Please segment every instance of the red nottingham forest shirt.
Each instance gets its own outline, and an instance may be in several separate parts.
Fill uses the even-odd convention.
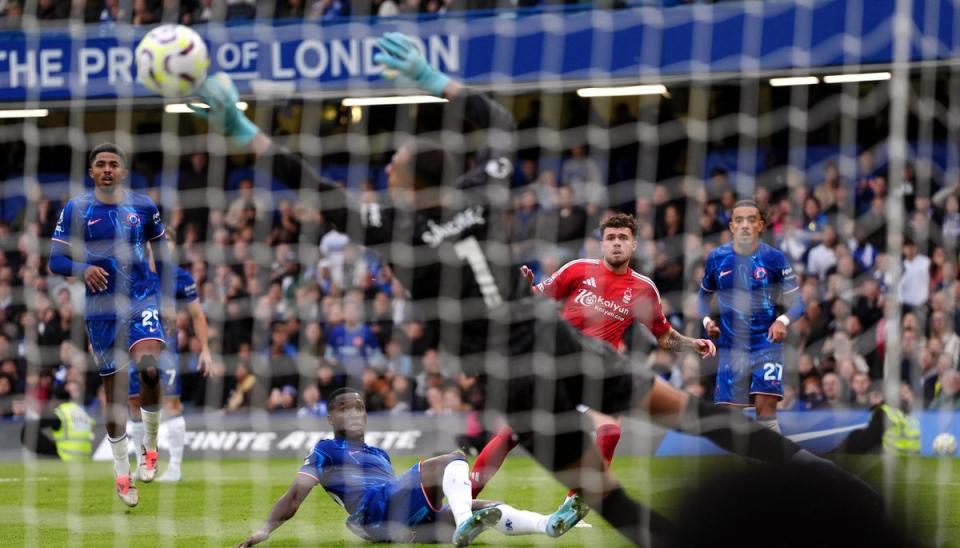
[[[624,350],[623,335],[635,319],[641,322],[658,338],[669,330],[670,326],[663,313],[659,293],[652,280],[631,269],[622,274],[614,274],[597,259],[580,259],[567,263],[551,276],[534,286],[534,291],[563,302],[562,317],[586,335],[606,341],[619,350]]]

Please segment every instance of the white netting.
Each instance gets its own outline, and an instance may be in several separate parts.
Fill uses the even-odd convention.
[[[220,459],[256,455],[299,456],[330,430],[296,418],[325,416],[328,394],[346,383],[364,390],[368,411],[382,413],[370,428],[380,445],[410,455],[463,445],[479,450],[499,424],[481,413],[485,391],[439,338],[473,309],[439,299],[427,312],[403,296],[406,291],[381,256],[341,233],[316,208],[318,194],[300,181],[286,181],[192,116],[163,112],[162,102],[130,84],[128,54],[147,28],[162,21],[195,24],[213,46],[214,65],[230,65],[251,121],[357,199],[364,219],[374,219],[385,205],[390,158],[411,136],[430,137],[454,153],[453,170],[472,168],[496,136],[463,132],[459,112],[448,105],[344,106],[342,99],[388,93],[371,60],[373,39],[391,29],[422,36],[431,63],[491,94],[517,120],[508,206],[495,227],[508,235],[512,264],[530,266],[539,282],[573,259],[600,256],[598,223],[615,211],[635,214],[639,227],[632,266],[656,284],[668,322],[684,336],[703,337],[697,295],[707,254],[730,239],[731,205],[752,196],[767,220],[763,240],[786,253],[799,276],[805,314],[791,323],[786,346],[781,426],[791,435],[859,425],[878,396],[921,416],[923,453],[929,454],[934,434],[950,430],[960,387],[957,263],[960,222],[957,87],[955,4],[946,0],[746,2],[668,6],[646,1],[610,9],[541,5],[533,12],[492,3],[404,2],[396,23],[385,23],[394,2],[220,2],[27,2],[0,1],[11,30],[0,38],[4,108],[50,109],[44,117],[0,121],[2,196],[0,207],[0,412],[11,421],[3,432],[15,432],[23,419],[44,416],[61,385],[97,419],[97,457],[111,460],[102,430],[103,394],[86,342],[83,282],[49,274],[46,268],[58,213],[69,197],[89,190],[87,152],[101,141],[117,142],[129,155],[129,186],[152,197],[176,235],[178,263],[193,276],[208,324],[215,371],[206,379],[195,372],[201,342],[185,308],[174,319],[187,424],[187,468],[218,479],[204,490],[210,506],[222,502]],[[634,325],[625,339],[631,359],[685,392],[713,400],[717,360],[659,350],[648,330]],[[38,530],[48,519],[36,462],[27,459],[21,488],[26,545],[44,543]],[[591,98],[577,95],[580,88],[663,83],[658,94]],[[942,487],[931,517],[938,545],[959,537],[947,524],[950,499]],[[639,455],[657,453],[661,431],[625,436],[623,447]],[[252,457],[248,471],[256,493],[271,484],[263,463]],[[849,418],[810,428],[804,413],[824,409]],[[431,280],[445,288],[462,284],[460,265]],[[247,503],[255,520],[266,515],[273,501],[255,497]],[[178,523],[161,522],[162,542],[176,544]],[[74,485],[71,500],[101,497]],[[843,83],[843,75],[878,74],[867,81]],[[952,470],[943,465],[936,479],[949,486]],[[215,529],[217,515],[204,514],[198,524]],[[6,443],[1,454],[20,456],[16,443]],[[72,512],[66,528],[87,529]],[[802,86],[773,79],[806,76]],[[403,248],[400,260],[416,262],[418,255]],[[504,366],[492,358],[486,373]]]

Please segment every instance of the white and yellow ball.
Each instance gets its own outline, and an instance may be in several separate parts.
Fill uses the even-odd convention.
[[[957,450],[957,439],[953,434],[944,432],[946,433],[941,433],[936,436],[933,441],[933,450],[937,455],[946,456],[954,456]]]
[[[136,48],[137,79],[146,87],[155,93],[170,98],[177,98],[191,95],[205,78],[210,62],[206,45],[200,36],[193,30],[184,25],[160,25],[146,34]]]

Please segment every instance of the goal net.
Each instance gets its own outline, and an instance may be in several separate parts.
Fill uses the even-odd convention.
[[[649,0],[586,4],[431,1],[395,3],[291,2],[119,2],[118,8],[30,0],[1,2],[8,28],[0,32],[0,414],[1,489],[19,503],[0,502],[0,520],[14,527],[14,544],[125,544],[126,520],[106,486],[112,453],[104,431],[105,398],[87,335],[85,281],[50,273],[51,238],[68,199],[93,190],[88,154],[99,142],[114,142],[127,152],[128,188],[152,198],[174,243],[173,260],[195,283],[196,307],[183,300],[172,313],[161,310],[175,369],[161,380],[179,388],[179,406],[166,408],[160,431],[161,473],[170,461],[169,445],[183,439],[182,480],[176,491],[140,487],[151,526],[164,544],[179,545],[184,536],[219,546],[258,527],[308,451],[334,431],[326,419],[329,394],[343,385],[360,389],[369,413],[366,441],[404,459],[466,449],[470,462],[506,422],[489,408],[486,378],[505,374],[504,347],[491,348],[480,367],[469,366],[444,339],[478,303],[448,300],[480,266],[460,239],[429,280],[397,277],[397,268],[416,268],[423,254],[409,246],[411,227],[397,221],[387,244],[366,247],[358,237],[389,213],[390,161],[411,138],[429,138],[450,153],[447,172],[478,172],[502,182],[503,193],[484,192],[503,212],[479,222],[502,237],[500,266],[529,267],[537,284],[578,258],[604,259],[599,224],[618,211],[636,216],[636,247],[628,264],[655,286],[666,321],[684,337],[707,337],[698,303],[707,256],[732,240],[733,204],[752,198],[764,220],[761,242],[783,252],[795,271],[804,312],[789,322],[781,363],[756,364],[752,393],[774,386],[781,431],[816,454],[830,452],[867,425],[878,402],[904,412],[902,424],[888,420],[867,445],[884,460],[854,460],[851,471],[877,481],[893,504],[918,499],[916,534],[935,545],[960,544],[960,530],[951,524],[953,463],[929,457],[953,449],[941,433],[960,435],[954,420],[960,390],[957,264],[960,215],[956,49],[958,9],[952,0],[828,0],[693,2]],[[307,176],[284,180],[270,161],[214,131],[183,104],[151,95],[136,79],[134,48],[147,31],[160,23],[185,23],[199,32],[209,47],[211,71],[231,74],[244,112],[269,137],[352,198],[364,226],[339,226]],[[556,307],[585,319],[586,327],[627,322],[619,350],[636,371],[652,372],[677,390],[714,402],[726,382],[717,358],[664,350],[649,329],[627,317],[632,295],[605,293],[588,277]],[[613,470],[633,494],[661,509],[668,496],[657,474],[680,484],[710,467],[697,457],[723,453],[709,441],[671,431],[638,412],[625,418]],[[492,97],[516,122],[504,162],[488,153],[503,135],[465,130],[461,109],[386,78],[375,60],[380,35],[396,31],[412,36],[428,65]],[[20,430],[32,444],[47,431],[34,421],[52,415],[64,392],[95,418],[92,464],[57,469],[21,448]],[[445,218],[428,226],[438,245],[469,227],[470,218]],[[623,540],[596,517],[584,543]],[[197,370],[205,349],[197,312],[208,322],[209,375]],[[426,304],[411,298],[411,284],[440,284]],[[175,509],[189,498],[202,513],[183,523]],[[520,500],[547,514],[556,507],[527,492]],[[233,492],[244,511],[223,531]],[[759,265],[743,276],[755,289],[768,271]],[[187,432],[171,431],[169,418],[182,408]],[[533,467],[503,471],[520,486]],[[73,247],[89,246],[90,230],[72,234]],[[327,538],[356,541],[346,527]],[[901,453],[919,456],[902,462],[889,456]]]

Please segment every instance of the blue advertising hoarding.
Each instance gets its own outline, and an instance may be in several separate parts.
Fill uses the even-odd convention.
[[[376,37],[387,31],[401,31],[418,37],[431,64],[469,83],[480,85],[588,80],[600,82],[618,80],[654,81],[663,77],[883,63],[892,61],[896,0],[815,0],[798,3],[750,1],[666,8],[579,11],[571,13],[526,13],[502,12],[492,17],[445,17],[423,20],[390,18],[325,23],[213,25],[195,27],[209,44],[213,71],[224,70],[231,73],[245,92],[253,81],[288,83],[292,93],[385,86],[373,61]],[[148,91],[135,83],[133,49],[149,28],[109,24],[59,30],[7,31],[0,33],[0,100],[89,98],[146,95]],[[945,60],[957,54],[955,24],[958,7],[948,0],[913,3],[910,60]]]

